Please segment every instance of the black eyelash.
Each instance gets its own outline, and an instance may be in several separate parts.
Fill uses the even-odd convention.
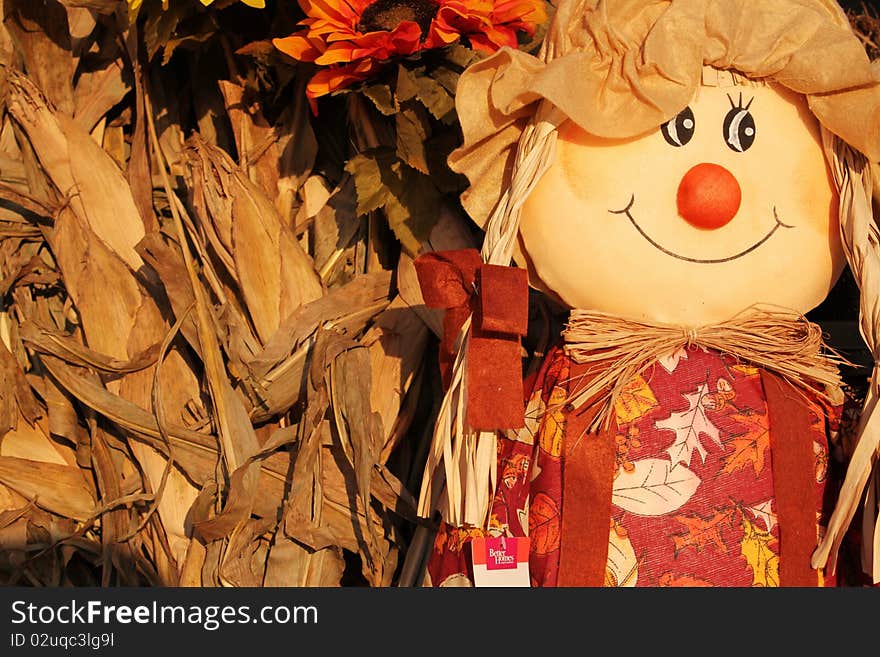
[[[755,97],[750,98],[748,102],[744,107],[742,103],[743,99],[742,92],[739,92],[738,102],[735,103],[733,99],[730,94],[727,94],[732,109],[737,109],[748,110],[752,103]]]

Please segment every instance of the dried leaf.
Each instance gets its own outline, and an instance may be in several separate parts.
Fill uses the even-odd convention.
[[[80,73],[74,94],[75,102],[74,118],[77,124],[89,133],[102,118],[113,108],[122,101],[125,96],[130,90],[130,85],[125,82],[123,75],[123,65],[121,59],[102,61],[103,65]]]
[[[346,285],[332,290],[325,296],[301,307],[284,320],[278,330],[266,344],[262,352],[256,355],[248,364],[252,379],[252,384],[261,396],[264,406],[255,413],[255,419],[260,421],[286,410],[304,394],[304,372],[307,352],[302,346],[308,344],[320,326],[330,321],[345,327],[349,322],[355,326],[364,324],[387,306],[392,278],[390,272],[377,272],[354,279]]]
[[[139,254],[160,279],[165,295],[170,303],[172,312],[176,318],[183,316],[194,303],[194,295],[178,245],[168,243],[160,233],[152,232],[146,235],[136,247]],[[193,349],[200,354],[201,350],[194,321],[191,317],[181,325],[181,331]]]
[[[250,180],[258,185],[268,197],[274,201],[278,194],[279,173],[278,169],[279,151],[276,132],[265,119],[259,106],[254,103],[255,93],[243,84],[221,79],[218,84],[226,105],[226,109],[233,131],[241,168],[246,171]]]
[[[53,216],[58,208],[51,208],[44,204],[38,200],[11,187],[6,185],[0,185],[0,197],[5,201],[39,217],[44,217],[48,218]],[[9,171],[4,162],[0,159],[0,169],[5,173]],[[42,235],[38,231],[37,235]]]
[[[310,405],[299,424],[299,447],[294,465],[291,486],[291,494],[287,504],[284,523],[284,532],[287,536],[303,543],[313,549],[318,550],[337,543],[338,539],[326,526],[322,519],[323,505],[322,478],[322,452],[321,447],[324,436],[329,434],[329,426],[322,418],[329,404],[325,390],[317,391]]]
[[[91,489],[78,468],[70,466],[0,455],[0,482],[16,491],[39,506],[53,513],[78,520],[85,520],[91,517],[95,510],[95,499]]]
[[[0,63],[4,66],[11,66],[18,55],[11,35],[6,27],[4,22],[0,21]],[[3,2],[0,2],[0,15],[5,15],[6,12],[3,6]],[[0,71],[0,86],[3,86],[3,73]]]
[[[134,106],[130,108],[134,118],[134,130],[130,138],[130,150],[125,172],[134,203],[141,216],[145,231],[157,229],[157,223],[152,206],[152,168],[147,136],[147,127],[152,109],[147,107],[147,88],[141,62],[141,48],[138,38],[140,32],[136,23],[128,30],[124,40],[128,58],[132,65],[134,82]]]
[[[73,56],[66,9],[55,0],[36,2],[29,0],[5,0],[5,14],[4,21],[15,42],[16,49],[24,59],[27,73],[61,113],[72,116],[74,112],[73,76],[77,66],[77,58]]]
[[[81,58],[87,51],[90,44],[88,37],[91,36],[97,24],[96,16],[88,9],[79,7],[66,6],[69,32],[71,39],[72,52]],[[62,5],[61,0],[58,0]]]
[[[205,547],[197,540],[191,539],[188,543],[179,578],[179,586],[184,587],[198,587],[202,586],[202,578],[201,574],[205,563],[206,551]]]
[[[100,14],[111,14],[116,11],[124,0],[57,0],[63,5],[67,7],[84,8],[93,10]]]
[[[199,538],[205,542],[227,537],[231,534],[249,518],[253,508],[253,503],[260,469],[259,464],[248,462],[231,474],[229,484],[229,493],[221,513],[214,517],[194,525],[194,531]],[[252,430],[248,422],[248,427]]]
[[[84,222],[68,208],[60,213],[49,242],[65,281],[68,294],[74,302],[87,340],[92,349],[109,357],[121,360],[128,358],[128,340],[141,304],[149,303],[143,290],[131,271],[88,227]],[[90,253],[90,258],[80,258],[78,253]],[[107,308],[113,308],[114,312],[108,313]]]
[[[81,402],[116,424],[133,433],[133,438],[142,440],[163,453],[167,452],[154,416],[131,402],[111,393],[98,384],[74,373],[73,369],[56,359],[47,356],[43,361],[47,369],[63,388]],[[175,460],[193,482],[200,483],[214,478],[217,458],[216,440],[212,437],[173,424],[165,426],[175,450]]]
[[[330,401],[334,414],[336,432],[341,446],[356,474],[357,488],[361,501],[365,506],[369,503],[372,468],[377,459],[379,449],[377,443],[381,436],[380,417],[372,412],[369,400],[369,383],[371,379],[371,370],[368,350],[357,345],[338,354],[331,362],[329,372]]]
[[[303,304],[322,295],[322,287],[309,257],[305,254],[289,227],[283,225],[275,208],[262,191],[244,176],[224,152],[199,140],[192,140],[186,155],[188,173],[204,199],[205,207],[197,207],[202,223],[214,226],[219,240],[218,248],[224,250],[234,265],[229,272],[238,281],[242,298],[259,337],[265,342],[278,327],[281,319]]]
[[[141,371],[156,363],[159,344],[153,344],[144,352],[136,355],[129,360],[124,361],[104,355],[89,349],[71,337],[60,332],[42,328],[31,322],[26,322],[20,326],[20,338],[38,352],[52,355],[79,366],[117,374]]]
[[[262,585],[269,587],[281,586],[286,587],[338,587],[345,568],[342,550],[335,546],[315,551],[310,550],[289,539],[281,539],[271,547],[266,566],[266,575]]]
[[[255,587],[260,585],[262,581],[262,568],[261,564],[265,563],[267,546],[259,538],[274,524],[274,519],[267,520],[247,521],[230,539],[226,548],[220,570],[220,575],[224,583],[231,586],[244,587]]]
[[[423,242],[427,238],[438,219],[443,197],[429,177],[400,163],[393,172],[397,175],[399,193],[394,201],[386,205],[385,210],[389,225],[405,250],[411,255],[419,254]]]
[[[363,576],[371,586],[388,586],[396,566],[396,553],[392,546],[395,540],[393,528],[370,506],[364,508],[356,491],[355,471],[348,465],[339,445],[333,445],[326,448],[325,465],[322,472],[323,520],[335,537],[336,543],[346,549],[360,554]]]
[[[91,450],[89,434],[81,424],[71,396],[59,387],[56,381],[50,377],[44,377],[44,384],[42,395],[46,405],[48,420],[48,431],[50,435],[63,437],[76,447],[76,461],[82,468],[89,468],[91,464]]]
[[[438,337],[442,336],[443,309],[430,309],[425,305],[412,257],[402,254],[398,265],[398,286],[400,298],[416,313],[424,324]]]
[[[331,192],[328,188],[326,180],[321,175],[314,175],[306,179],[299,191],[302,202],[297,216],[302,218],[302,223],[316,216],[322,208],[326,206],[330,200],[331,196]],[[332,193],[337,195],[338,189]],[[298,218],[297,227],[301,223]],[[354,207],[353,202],[350,206]]]
[[[57,190],[68,197],[68,206],[83,224],[87,225],[112,252],[136,271],[143,263],[133,248],[144,235],[144,226],[124,177],[109,155],[73,120],[51,110],[42,94],[29,79],[10,71],[7,106],[11,114],[24,130],[48,176]]]
[[[316,266],[324,280],[330,280],[330,273],[350,250],[353,241],[362,229],[363,221],[355,210],[356,196],[354,179],[347,174],[327,202],[314,216],[313,239],[313,253]]]
[[[374,324],[360,342],[369,349],[371,378],[369,397],[372,410],[377,413],[384,429],[379,449],[386,456],[408,429],[412,417],[401,413],[404,400],[410,392],[412,384],[424,361],[428,330],[417,314],[398,296],[376,319]]]
[[[32,425],[42,414],[42,410],[38,404],[22,370],[4,343],[0,340],[0,437],[8,431],[17,428],[19,416]]]
[[[44,420],[31,425],[21,423],[18,429],[10,431],[4,437],[0,451],[1,455],[55,464],[73,466],[77,464],[74,453],[70,447],[49,438]]]
[[[131,585],[138,579],[133,566],[136,560],[132,551],[132,543],[120,541],[126,535],[132,520],[132,512],[124,507],[110,510],[102,515],[101,543],[104,549],[102,555],[102,585],[109,586],[114,569],[118,572],[122,582]],[[115,454],[108,445],[108,438],[104,431],[93,425],[91,439],[93,462],[98,488],[105,500],[112,501],[120,499],[123,494],[121,484],[121,468],[117,468],[118,460],[113,458]]]
[[[357,213],[362,215],[381,208],[392,201],[394,193],[383,181],[382,172],[390,169],[391,165],[397,161],[396,156],[388,149],[381,149],[372,154],[360,154],[351,159],[346,165],[345,170],[354,177],[357,191]]]
[[[204,40],[214,33],[213,17],[204,15],[200,25],[191,27],[192,32],[185,37],[174,37],[179,34],[178,29],[185,20],[193,15],[195,7],[189,3],[181,2],[174,2],[162,11],[151,12],[147,15],[143,30],[143,38],[146,45],[148,59],[152,59],[156,54],[162,51],[164,55],[162,64],[167,64],[176,47],[189,40],[198,41],[200,37]]]
[[[183,175],[182,156],[185,144],[185,135],[182,127],[181,106],[185,104],[187,100],[186,96],[181,96],[173,82],[166,79],[161,73],[161,69],[152,68],[150,72],[149,84],[151,107],[154,113],[153,119],[158,136],[162,154],[168,167],[173,175],[178,176]]]

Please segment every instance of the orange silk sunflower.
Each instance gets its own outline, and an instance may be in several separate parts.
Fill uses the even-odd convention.
[[[306,92],[313,109],[317,98],[370,77],[378,71],[391,59],[449,45],[464,38],[472,48],[490,53],[504,46],[517,47],[517,32],[533,35],[537,26],[547,18],[544,0],[481,0],[466,2],[455,0],[298,0],[307,17],[299,23],[306,28],[287,37],[274,39],[273,43],[279,50],[300,61],[313,62],[325,68],[317,72],[308,83]]]

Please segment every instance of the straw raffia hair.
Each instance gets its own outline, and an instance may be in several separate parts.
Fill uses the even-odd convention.
[[[873,412],[880,397],[880,257],[880,239],[872,207],[872,177],[876,178],[880,149],[880,67],[873,67],[836,0],[561,0],[555,12],[537,57],[508,47],[468,68],[460,78],[455,101],[463,133],[463,145],[450,156],[450,167],[467,176],[471,185],[461,198],[472,219],[486,231],[482,254],[485,262],[507,265],[515,255],[521,205],[553,160],[557,128],[568,119],[594,135],[615,138],[634,136],[655,128],[684,109],[701,83],[704,66],[734,71],[749,78],[773,81],[805,96],[821,127],[827,157],[840,192],[840,229],[846,257],[861,291],[860,331],[876,362],[862,416],[856,445],[840,496],[825,536],[814,556],[814,568],[835,562],[837,551],[870,480],[869,495],[863,507],[863,568],[880,582],[880,526],[876,507],[880,473],[872,472],[880,443],[880,413]],[[459,526],[484,526],[495,481],[495,434],[470,431],[465,422],[467,342],[468,320],[461,330],[452,381],[441,406],[423,481],[419,512],[426,517],[439,508],[448,523]]]
[[[813,556],[813,567],[818,568],[830,562],[834,564],[841,543],[868,486],[867,496],[863,505],[861,558],[863,571],[872,577],[874,583],[880,582],[880,515],[878,509],[877,489],[880,484],[880,470],[875,468],[880,444],[880,413],[876,410],[880,397],[880,278],[880,234],[872,206],[872,171],[866,158],[838,137],[823,129],[823,143],[840,196],[839,215],[841,238],[847,260],[860,289],[859,329],[866,345],[872,354],[874,365],[858,425],[855,448],[848,465],[846,475],[825,535]]]

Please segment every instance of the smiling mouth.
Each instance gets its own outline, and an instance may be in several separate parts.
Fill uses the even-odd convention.
[[[633,194],[627,206],[620,210],[608,210],[613,214],[624,214],[643,238],[654,247],[665,254],[684,261],[705,264],[714,264],[726,262],[737,259],[746,255],[753,251],[769,240],[780,227],[787,228],[795,227],[784,223],[779,219],[775,205],[773,209],[774,225],[766,235],[752,245],[737,253],[723,258],[703,259],[690,257],[678,254],[662,246],[648,235],[639,225],[634,218],[631,212],[635,199]]]

